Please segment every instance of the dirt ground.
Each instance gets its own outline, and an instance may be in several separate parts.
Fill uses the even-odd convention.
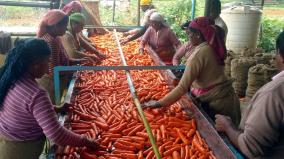
[[[264,15],[279,16],[279,15],[284,16],[284,10],[282,9],[264,9]]]

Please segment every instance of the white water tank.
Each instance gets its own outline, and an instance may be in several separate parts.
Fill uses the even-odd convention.
[[[238,53],[245,48],[248,48],[255,49],[257,45],[258,36],[260,28],[260,24],[261,20],[262,12],[261,10],[255,7],[249,6],[234,6],[229,8],[222,10],[221,17],[225,22],[228,28],[228,32],[226,42],[227,49],[233,50],[234,52]]]

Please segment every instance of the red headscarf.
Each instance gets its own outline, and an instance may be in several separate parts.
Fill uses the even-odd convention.
[[[225,38],[225,34],[223,29],[216,25],[214,21],[207,17],[199,17],[195,19],[189,24],[189,28],[192,28],[200,31],[203,35],[205,39],[214,50],[216,56],[219,63],[223,65],[224,65],[224,60],[226,56],[227,52],[224,39]]]
[[[50,26],[56,25],[58,23],[65,17],[68,16],[62,11],[57,9],[53,9],[53,10],[48,11],[44,16],[40,24],[39,29],[37,35],[37,37],[41,37],[47,33],[47,27]]]
[[[81,12],[83,8],[82,4],[78,1],[73,1],[69,3],[63,7],[62,11],[66,13],[68,15],[70,15],[70,13],[75,12]]]

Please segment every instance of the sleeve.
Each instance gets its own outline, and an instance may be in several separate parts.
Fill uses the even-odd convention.
[[[283,99],[283,97],[277,97],[277,94],[272,92],[265,92],[255,100],[252,104],[253,107],[245,123],[244,132],[238,136],[238,143],[241,151],[249,158],[256,158],[259,156],[263,156],[266,151],[270,148],[277,143],[279,136],[280,128],[283,118],[283,111],[281,108],[281,101],[276,99]]]
[[[180,63],[181,58],[186,54],[185,50],[186,52],[186,44],[183,45],[178,49],[174,55],[173,60],[173,65],[179,65]]]
[[[76,53],[77,49],[75,45],[74,37],[71,36],[73,35],[65,34],[62,38],[62,42],[63,46],[66,51],[66,52],[69,56],[73,58]]]
[[[163,106],[168,106],[174,103],[182,97],[188,90],[192,84],[193,82],[198,76],[202,70],[203,66],[202,64],[202,60],[199,56],[195,56],[190,60],[187,61],[186,67],[183,75],[177,87],[175,87],[172,91],[159,101],[159,103]],[[196,54],[198,54],[197,52]]]
[[[67,145],[74,146],[74,147],[78,146],[80,147],[85,145],[85,139],[79,135],[76,134],[67,129],[60,125],[60,124],[57,119],[57,116],[49,99],[46,92],[42,90],[40,90],[34,98],[34,101],[31,107],[32,108],[32,112],[35,118],[39,125],[43,130],[44,134],[53,142],[58,145],[64,146]]]
[[[145,46],[149,41],[150,36],[151,32],[151,27],[149,27],[146,31],[142,38],[140,45],[140,48],[144,48]]]
[[[169,38],[172,44],[173,45],[174,45],[177,50],[181,45],[181,42],[180,41],[174,32],[170,29],[169,32]]]

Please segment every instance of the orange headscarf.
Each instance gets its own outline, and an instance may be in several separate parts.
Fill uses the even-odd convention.
[[[62,11],[57,9],[53,9],[53,10],[48,11],[44,16],[40,24],[39,29],[37,35],[37,37],[41,37],[47,33],[47,27],[50,26],[56,25],[58,23],[65,17],[68,16]]]

